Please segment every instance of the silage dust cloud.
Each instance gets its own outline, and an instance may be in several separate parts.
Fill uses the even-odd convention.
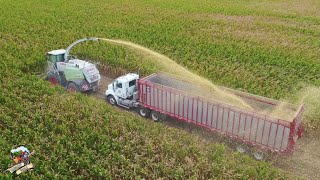
[[[211,95],[216,101],[220,101],[226,104],[228,104],[247,109],[252,110],[252,107],[247,104],[238,97],[232,94],[223,91],[213,84],[208,80],[195,74],[191,72],[185,68],[179,65],[174,61],[168,57],[166,56],[151,50],[147,48],[131,42],[121,40],[103,39],[104,40],[113,43],[124,45],[140,51],[143,55],[147,57],[149,56],[151,60],[152,60],[158,65],[160,70],[176,75],[181,76],[184,78],[186,78],[194,83],[204,87],[210,87],[212,91],[211,90]],[[205,96],[205,91],[201,91],[201,89],[197,89],[196,91],[201,94]]]
[[[297,101],[304,104],[305,110],[304,114],[305,120],[310,126],[313,126],[320,123],[320,87],[310,86],[301,90],[296,96],[296,101]]]
[[[273,108],[268,111],[264,114],[267,114],[273,117],[278,117],[284,120],[291,121],[293,121],[294,117],[295,117],[296,113],[298,107],[290,107],[290,104],[289,104],[285,102],[282,102],[278,104]]]
[[[304,106],[304,120],[308,125],[312,126],[318,123],[319,125],[320,121],[320,87],[310,86],[309,86],[302,89],[295,95],[291,101],[295,102],[295,104],[299,104]],[[271,115],[269,116],[277,117],[281,117],[286,120],[292,121],[293,120],[296,113],[294,107],[290,104],[283,102],[276,106],[271,110],[270,111],[264,113]]]
[[[290,120],[291,117],[293,117],[295,111],[288,109],[286,103],[282,103],[277,106],[270,108],[270,107],[266,109],[259,107],[259,105],[254,102],[242,98],[215,85],[211,82],[205,78],[201,77],[198,75],[177,64],[177,63],[168,57],[152,50],[137,44],[128,41],[108,39],[104,38],[98,38],[100,39],[114,44],[123,45],[138,51],[142,55],[148,59],[152,60],[158,67],[159,65],[159,70],[173,74],[182,77],[190,82],[197,85],[194,91],[197,95],[208,97],[215,100],[226,104],[244,109],[253,111],[273,116],[286,120]]]

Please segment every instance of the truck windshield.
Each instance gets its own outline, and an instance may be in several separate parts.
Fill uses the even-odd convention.
[[[136,80],[133,80],[129,82],[129,87],[134,86],[136,84]]]

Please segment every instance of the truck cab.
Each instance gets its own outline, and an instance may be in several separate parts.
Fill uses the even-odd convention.
[[[106,99],[107,101],[113,105],[117,105],[122,106],[128,108],[135,107],[139,104],[137,103],[138,97],[138,90],[137,83],[139,78],[139,74],[130,73],[119,77],[115,80],[115,81],[108,85],[108,88],[105,93]]]

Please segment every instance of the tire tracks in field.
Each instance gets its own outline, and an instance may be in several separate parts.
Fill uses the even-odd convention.
[[[300,176],[304,178],[309,179],[315,180],[320,179],[320,142],[317,136],[315,135],[307,134],[297,141],[296,148],[293,154],[288,157],[280,158],[275,160],[274,165],[274,166],[284,170],[298,176]]]

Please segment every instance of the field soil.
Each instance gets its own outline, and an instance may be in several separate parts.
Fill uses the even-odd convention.
[[[100,83],[100,87],[98,91],[96,92],[88,92],[88,95],[91,95],[98,98],[102,99],[106,98],[104,96],[106,89],[107,91],[107,86],[114,81],[114,78],[110,77],[111,76],[102,75],[101,78]]]
[[[307,179],[320,179],[320,143],[318,137],[316,137],[311,135],[307,135],[298,140],[298,141],[296,145],[296,149],[294,153],[290,156],[286,158],[280,158],[276,160],[274,164],[278,167],[295,175],[300,176]]]

